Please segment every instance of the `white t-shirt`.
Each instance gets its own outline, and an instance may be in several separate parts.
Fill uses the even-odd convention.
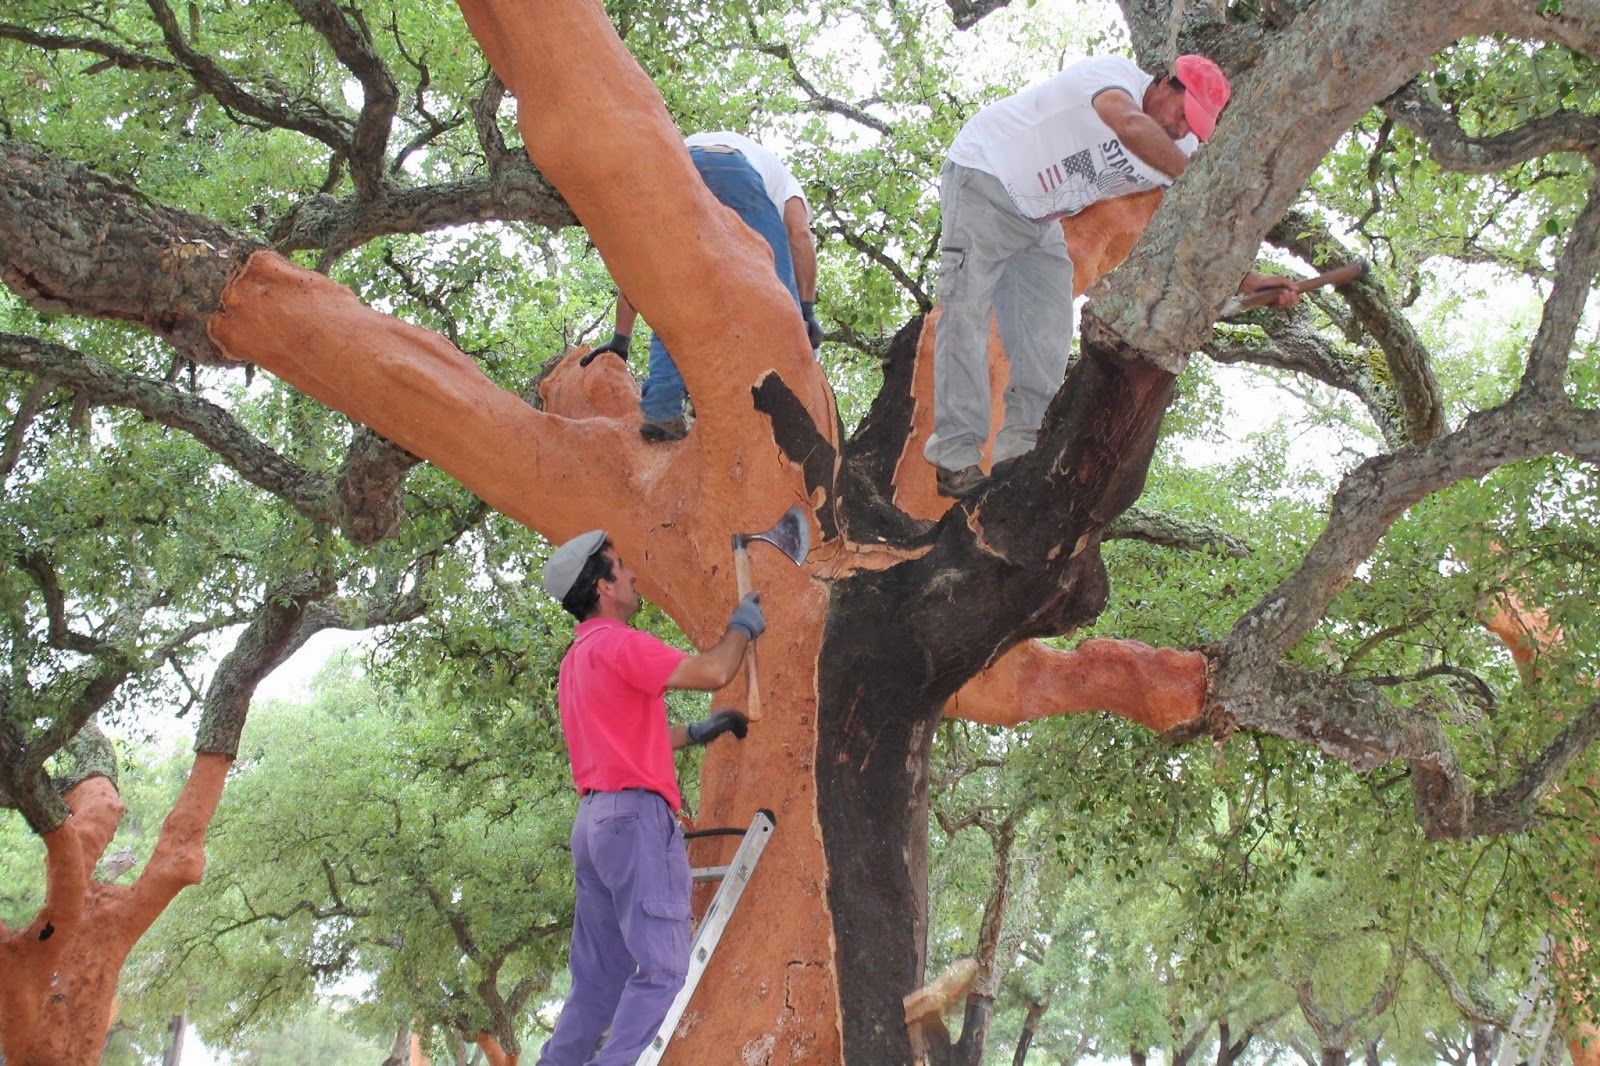
[[[797,180],[774,154],[746,136],[728,131],[714,131],[693,134],[685,138],[685,144],[689,147],[713,145],[730,147],[739,151],[761,177],[768,197],[775,205],[781,218],[788,199],[798,197],[805,204],[809,215],[809,205]]]
[[[1116,88],[1129,94],[1138,106],[1153,79],[1130,60],[1110,56],[1080,60],[1046,81],[985,107],[968,121],[953,142],[948,158],[952,163],[989,173],[1001,181],[1021,215],[1039,222],[1074,214],[1098,201],[1171,184],[1171,179],[1126,148],[1093,108],[1093,99],[1102,91]],[[1176,143],[1187,154],[1192,154],[1199,143],[1191,135]]]

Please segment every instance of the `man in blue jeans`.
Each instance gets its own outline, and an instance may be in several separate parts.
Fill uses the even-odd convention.
[[[690,875],[683,835],[674,813],[682,804],[671,752],[688,744],[705,744],[728,731],[742,740],[748,724],[740,712],[724,710],[687,726],[668,726],[663,695],[667,689],[717,690],[737,673],[749,645],[766,629],[756,593],[739,602],[720,641],[707,651],[691,656],[627,624],[640,605],[634,577],[602,530],[592,530],[565,543],[550,555],[544,570],[545,590],[579,620],[559,670],[557,701],[580,804],[571,837],[576,887],[570,965],[572,987],[552,1036],[540,1052],[538,1066],[632,1066],[655,1035],[685,980],[689,961]],[[595,1045],[609,1028],[610,1034],[602,1048]]]
[[[693,164],[712,194],[761,236],[772,248],[777,276],[798,303],[813,349],[820,346],[823,332],[815,317],[816,259],[808,205],[798,182],[777,157],[746,136],[726,131],[695,134],[685,139]],[[676,441],[687,434],[685,411],[686,390],[681,376],[658,335],[651,336],[648,371],[641,392],[642,436],[652,442]],[[626,360],[637,312],[619,291],[613,338],[584,357],[585,364],[603,352],[613,352]]]

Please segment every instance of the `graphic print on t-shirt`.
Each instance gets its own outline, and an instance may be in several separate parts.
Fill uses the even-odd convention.
[[[1116,139],[1110,139],[1066,157],[1047,169],[1037,172],[1038,192],[1018,192],[1008,188],[1017,202],[1032,205],[1031,217],[1042,220],[1075,214],[1093,203],[1154,187],[1157,183]]]

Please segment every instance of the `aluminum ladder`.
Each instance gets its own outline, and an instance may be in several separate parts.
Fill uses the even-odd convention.
[[[775,828],[775,818],[771,811],[763,809],[757,812],[747,829],[714,829],[686,832],[685,840],[726,835],[742,836],[742,841],[731,862],[725,866],[692,869],[693,883],[722,882],[697,930],[691,947],[690,960],[684,984],[675,998],[652,1042],[640,1055],[635,1066],[656,1066],[665,1054],[679,1022],[711,959],[765,848]]]

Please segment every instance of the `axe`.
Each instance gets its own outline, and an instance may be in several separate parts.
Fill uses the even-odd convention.
[[[741,600],[752,591],[748,554],[748,544],[753,541],[764,541],[776,547],[784,556],[797,565],[802,563],[810,548],[810,530],[801,507],[794,504],[768,531],[752,534],[736,533],[732,535],[732,547],[738,595]],[[755,643],[751,643],[745,654],[748,697],[746,715],[750,721],[759,721],[761,716]]]
[[[1370,267],[1365,259],[1358,259],[1349,264],[1296,283],[1294,288],[1302,294],[1325,285],[1339,287],[1365,274]],[[1224,303],[1219,312],[1219,318],[1225,318],[1244,310],[1250,309],[1268,304],[1276,297],[1276,290],[1267,290],[1247,296],[1234,296]]]

